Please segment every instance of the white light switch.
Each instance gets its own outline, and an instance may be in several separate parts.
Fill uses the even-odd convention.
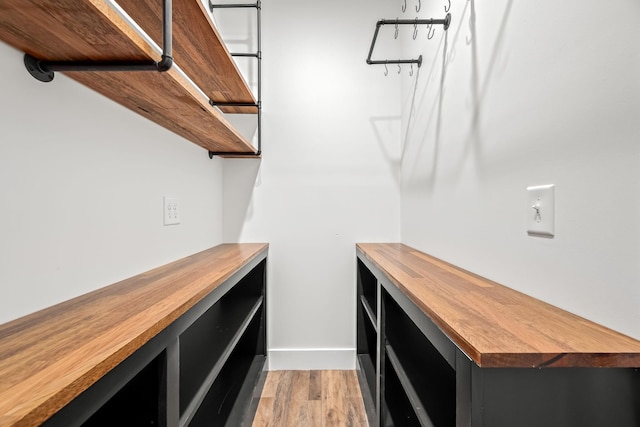
[[[526,211],[527,219],[527,231],[530,236],[549,237],[553,237],[555,232],[554,227],[555,218],[554,205],[554,184],[547,185],[527,187],[528,199]]]
[[[164,196],[164,225],[171,225],[180,224],[180,202],[179,198],[175,197],[170,197]]]

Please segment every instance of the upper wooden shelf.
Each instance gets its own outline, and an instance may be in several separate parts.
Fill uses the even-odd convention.
[[[238,78],[241,74],[216,29],[208,12],[200,0],[173,0],[173,46],[174,60],[213,102],[230,102],[255,103],[256,101],[251,91],[243,78]],[[115,0],[144,30],[158,45],[162,46],[162,1],[154,0]],[[221,110],[226,113],[257,113],[257,107],[238,107],[220,106]]]
[[[120,282],[4,324],[0,326],[0,426],[26,426],[39,425],[67,404],[226,281],[235,273],[254,260],[266,257],[268,244],[224,244],[201,252]]]
[[[160,60],[160,55],[107,0],[0,0],[0,39],[20,50],[42,60],[60,61],[65,60],[103,61],[112,60]],[[217,152],[244,153],[257,151],[194,86],[174,66],[168,72],[142,71],[94,72],[69,72],[65,74],[120,104],[210,151]],[[173,53],[176,65],[214,101],[256,102],[199,0],[173,0]],[[159,40],[162,28],[160,9],[161,1],[155,0],[121,1],[121,6],[130,16],[140,18],[139,24],[149,36]],[[238,109],[227,108],[226,112],[257,112],[253,107]]]
[[[482,367],[640,367],[640,341],[632,338],[514,290],[461,269],[402,244],[396,243],[376,244],[357,244],[357,251],[368,259],[417,305],[460,349]]]

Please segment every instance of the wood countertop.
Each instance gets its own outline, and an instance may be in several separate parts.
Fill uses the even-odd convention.
[[[4,324],[0,326],[0,426],[30,426],[40,424],[67,404],[192,307],[244,266],[268,250],[268,244],[224,244],[212,248]]]
[[[464,270],[400,243],[361,243],[356,245],[359,255],[364,256],[376,266],[401,290],[466,354],[481,367],[640,367],[640,341]]]

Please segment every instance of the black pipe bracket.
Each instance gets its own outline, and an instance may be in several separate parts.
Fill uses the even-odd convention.
[[[81,61],[51,61],[38,59],[28,54],[24,55],[24,64],[28,71],[33,77],[42,82],[50,82],[54,79],[55,71],[70,72],[96,71],[101,72],[128,71],[150,71],[165,72],[171,69],[173,65],[172,48],[172,0],[163,0],[163,32],[162,37],[163,43],[161,61],[145,60],[141,61],[123,60],[91,61],[79,60]]]

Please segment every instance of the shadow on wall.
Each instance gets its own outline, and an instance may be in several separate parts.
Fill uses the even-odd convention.
[[[262,161],[261,159],[225,159],[224,168],[223,233],[223,240],[228,243],[233,242],[239,242],[241,238],[244,225],[253,217],[253,207],[252,198],[254,194],[253,190],[261,185],[260,169]]]
[[[448,31],[445,31],[435,52],[442,52],[442,59],[438,60],[438,55],[434,56],[429,73],[426,77],[425,84],[419,100],[416,103],[416,96],[419,91],[419,85],[421,72],[419,68],[415,78],[411,97],[411,101],[408,112],[408,118],[404,134],[405,136],[402,142],[401,155],[401,161],[404,161],[408,146],[414,141],[420,144],[413,156],[417,163],[422,157],[422,149],[429,133],[433,128],[433,124],[435,119],[435,135],[433,145],[433,150],[430,167],[427,167],[430,171],[429,175],[425,177],[425,181],[431,188],[434,186],[438,162],[438,158],[442,124],[442,112],[445,89],[446,68],[447,64],[446,57],[448,42]],[[414,117],[424,117],[424,115],[418,114],[424,101],[427,96],[428,84],[436,74],[439,68],[440,74],[440,79],[437,92],[426,119],[422,135],[416,139],[411,137],[414,126],[420,124],[415,122]]]
[[[393,131],[397,129],[399,124],[401,121],[401,116],[382,116],[378,117],[371,117],[370,122],[376,137],[376,141],[387,163],[391,173],[397,186],[400,187],[400,172],[402,153],[400,155],[394,154],[397,152],[393,139],[397,140],[397,134]],[[386,127],[387,131],[383,131]],[[389,136],[385,136],[388,132]]]
[[[482,156],[482,147],[483,143],[481,126],[482,112],[482,105],[490,85],[501,52],[504,45],[504,36],[514,0],[508,0],[502,17],[500,27],[495,40],[493,44],[493,48],[486,72],[484,81],[480,85],[480,76],[478,62],[478,49],[475,0],[469,0],[470,7],[469,26],[469,35],[465,39],[466,44],[470,46],[471,60],[471,70],[470,89],[472,104],[472,112],[469,130],[462,156],[459,161],[459,167],[461,167],[465,160],[475,148],[476,158],[478,161]]]
[[[471,69],[469,84],[469,91],[471,98],[471,113],[467,135],[464,141],[465,146],[455,170],[460,170],[469,155],[475,152],[475,158],[478,163],[481,159],[482,133],[482,107],[487,94],[504,46],[504,36],[514,0],[507,0],[499,28],[484,77],[484,81],[480,82],[480,75],[478,55],[478,43],[476,27],[476,0],[468,0],[458,18],[453,14],[454,23],[458,22],[455,33],[450,40],[448,35],[452,28],[445,32],[441,38],[428,74],[421,81],[421,68],[416,72],[401,150],[401,163],[412,159],[413,163],[412,177],[422,176],[420,180],[429,189],[434,189],[436,182],[440,146],[443,141],[443,118],[446,113],[445,104],[447,69],[455,61],[458,42],[468,16],[468,26],[469,32],[465,37],[465,44],[470,47],[470,59]],[[422,153],[431,134],[432,140],[432,150],[430,159],[425,162],[427,153]],[[422,114],[422,106],[431,95],[433,99],[427,114]],[[433,88],[430,84],[437,76],[440,71],[440,77],[437,88]],[[415,117],[427,117],[422,122],[416,122]],[[416,131],[421,131],[419,136],[411,135]],[[407,152],[411,153],[410,158],[405,158]],[[419,123],[424,123],[424,127],[418,127]],[[447,52],[450,45],[452,52]]]

